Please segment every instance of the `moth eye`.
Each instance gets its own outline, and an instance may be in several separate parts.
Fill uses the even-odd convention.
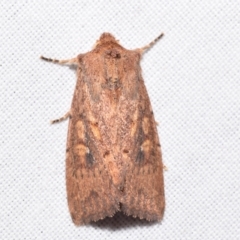
[[[129,150],[125,149],[124,148],[123,153],[129,153]]]

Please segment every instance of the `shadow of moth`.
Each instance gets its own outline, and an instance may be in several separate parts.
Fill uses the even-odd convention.
[[[66,154],[66,179],[68,203],[69,209],[73,221],[77,226],[108,217],[112,217],[118,211],[122,211],[126,214],[151,221],[162,220],[165,205],[164,192],[163,167],[159,140],[152,108],[141,73],[140,60],[143,53],[155,44],[163,35],[162,34],[152,42],[144,47],[133,50],[128,50],[121,46],[117,40],[109,33],[103,33],[92,50],[84,54],[79,54],[76,58],[65,60],[59,60],[41,57],[44,60],[61,64],[72,64],[77,65],[77,81],[70,111],[63,117],[52,122],[54,123],[69,118],[69,124]]]

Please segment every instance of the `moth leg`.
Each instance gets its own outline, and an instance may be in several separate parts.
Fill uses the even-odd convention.
[[[163,167],[164,171],[168,171],[168,170],[167,166],[163,165]]]
[[[68,112],[62,117],[51,121],[51,125],[52,124],[58,123],[65,120],[70,117],[71,117],[71,115],[70,111]]]
[[[162,32],[159,36],[150,43],[147,45],[139,49],[141,53],[142,53],[150,49],[157,41],[161,39],[164,35]]]
[[[43,57],[45,56],[40,56],[40,59],[50,62],[62,64],[77,64],[77,58],[76,58],[61,60],[49,58]]]

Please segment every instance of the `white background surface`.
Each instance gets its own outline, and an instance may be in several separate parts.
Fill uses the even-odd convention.
[[[1,139],[0,178],[0,239],[166,239],[182,239],[186,240],[205,239],[240,239],[240,120],[240,1],[130,1],[124,0],[118,1],[76,0],[60,1],[55,0],[45,1],[2,0],[0,4],[0,100],[0,135]],[[101,33],[105,31],[114,34],[126,48],[132,49],[146,45],[161,33],[165,32],[165,37],[144,55],[142,62],[143,74],[152,103],[156,119],[161,124],[158,128],[162,147],[164,163],[169,169],[165,174],[166,209],[164,219],[161,223],[149,223],[117,214],[114,218],[110,218],[81,227],[75,227],[68,212],[65,188],[65,149],[68,121],[52,126],[48,122],[61,116],[69,110],[76,80],[74,70],[67,67],[52,64],[39,60],[40,55],[61,59],[70,58],[90,50]]]

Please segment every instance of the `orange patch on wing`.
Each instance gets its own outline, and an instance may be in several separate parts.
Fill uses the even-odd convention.
[[[91,130],[95,138],[99,140],[101,139],[101,135],[98,124],[97,120],[93,117],[91,113],[89,113],[88,120],[89,118],[90,126]]]
[[[75,149],[75,152],[78,156],[83,157],[84,155],[84,158],[86,154],[89,150],[86,146],[82,144],[78,144],[77,146],[76,144],[74,151]]]
[[[96,122],[91,122],[91,126],[90,124],[92,132],[95,137],[99,140],[101,139],[101,136],[100,131],[98,125],[98,123]]]
[[[151,141],[149,140],[145,140],[141,146],[143,151],[145,152],[149,152],[151,148]]]
[[[142,127],[145,134],[148,134],[149,130],[149,118],[145,117],[143,118]]]
[[[79,122],[78,120],[75,127],[76,127],[77,134],[80,140],[81,138],[83,141],[85,133],[84,132],[84,125],[83,121],[79,120]]]

